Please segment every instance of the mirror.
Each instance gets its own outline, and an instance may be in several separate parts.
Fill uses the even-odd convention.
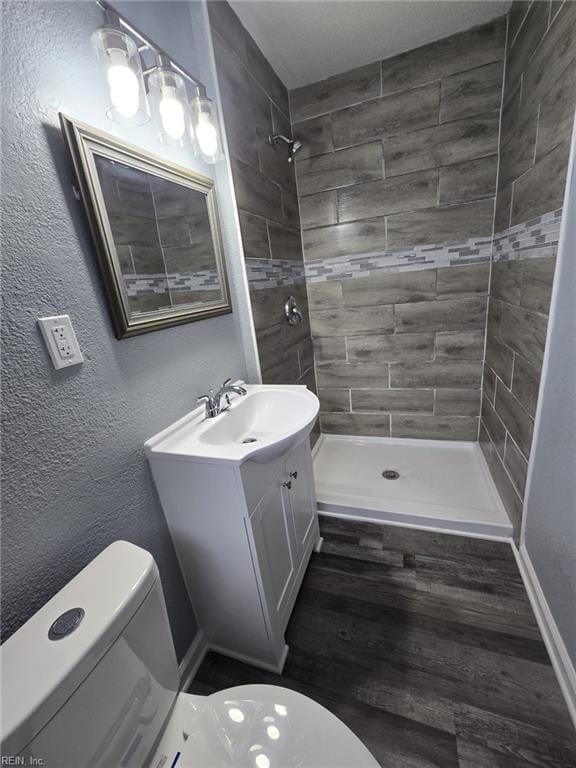
[[[72,154],[81,196],[88,214],[118,338],[230,312],[231,307],[223,255],[213,180],[167,162],[61,115],[63,128]]]

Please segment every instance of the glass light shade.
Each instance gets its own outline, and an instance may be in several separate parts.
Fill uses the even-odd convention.
[[[203,160],[207,163],[214,163],[218,161],[222,158],[221,143],[219,132],[218,121],[215,112],[213,102],[203,95],[198,95],[192,100],[191,104],[192,118],[197,149]]]
[[[150,118],[145,92],[140,57],[137,47],[132,38],[120,29],[113,27],[101,27],[93,33],[91,40],[99,62],[107,105],[106,113],[109,118],[118,123],[130,126],[144,125]]]
[[[159,66],[149,75],[148,82],[149,93],[154,120],[156,124],[161,143],[168,146],[185,146],[191,142],[188,101],[185,82],[179,74],[168,68]]]

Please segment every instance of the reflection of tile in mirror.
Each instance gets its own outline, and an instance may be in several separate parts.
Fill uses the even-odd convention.
[[[157,219],[169,217],[193,215],[207,211],[206,197],[203,193],[168,180],[155,177],[150,177]]]
[[[167,274],[175,273],[188,274],[199,271],[210,270],[216,270],[216,263],[214,253],[211,242],[196,246],[180,246],[165,248],[163,250]]]
[[[157,292],[150,290],[141,292],[134,295],[129,295],[128,299],[131,312],[132,315],[149,312],[154,312],[159,310],[168,308],[171,304],[170,299],[170,295],[167,290],[167,285],[165,292]]]

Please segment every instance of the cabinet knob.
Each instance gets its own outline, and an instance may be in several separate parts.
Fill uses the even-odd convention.
[[[298,471],[293,471],[295,472],[290,472],[288,473],[291,478],[297,479],[298,475]]]
[[[291,481],[287,481],[282,483],[282,486],[288,488],[286,489],[290,490],[292,486],[292,482]]]

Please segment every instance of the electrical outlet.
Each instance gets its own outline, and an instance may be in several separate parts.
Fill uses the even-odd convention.
[[[53,364],[56,369],[73,366],[83,362],[83,356],[80,350],[75,333],[68,315],[40,318],[38,322],[45,342]]]

